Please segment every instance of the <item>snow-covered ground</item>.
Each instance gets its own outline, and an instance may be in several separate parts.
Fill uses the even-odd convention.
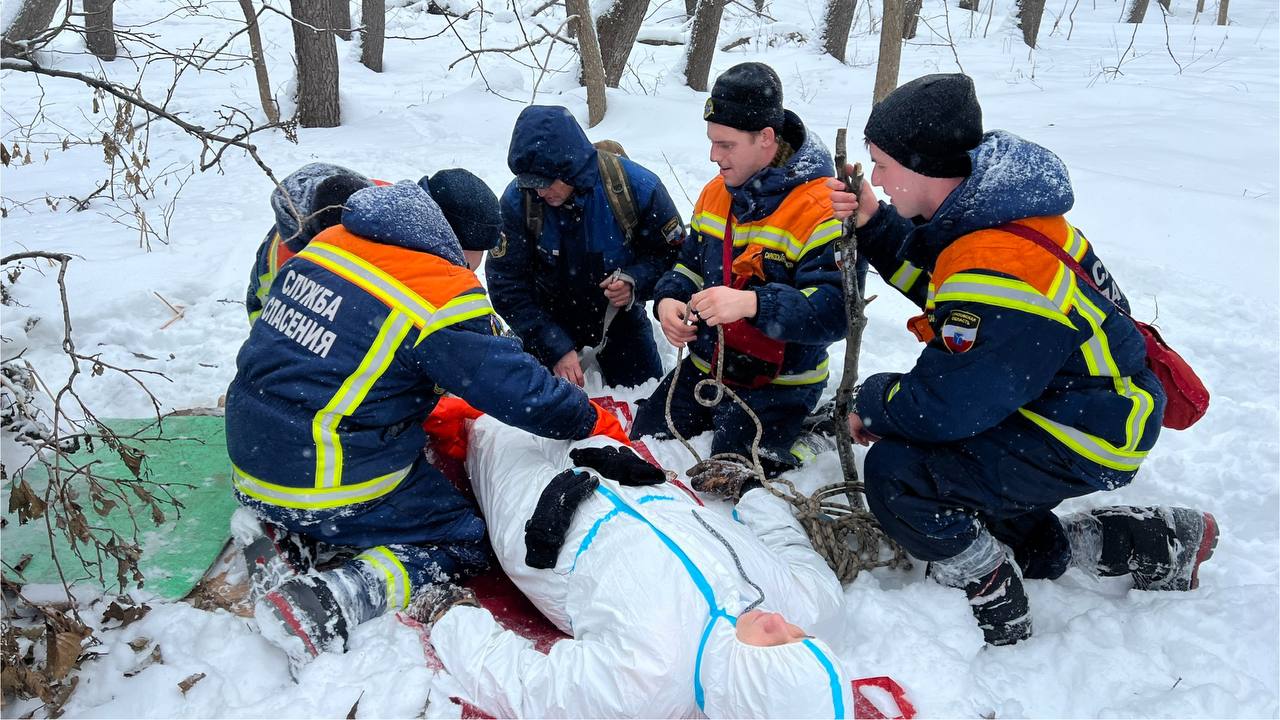
[[[927,1],[918,39],[904,46],[901,78],[961,69],[975,77],[987,127],[1007,129],[1055,150],[1071,170],[1078,202],[1070,218],[1089,235],[1144,319],[1154,317],[1214,392],[1207,418],[1189,432],[1166,432],[1135,482],[1124,490],[1067,503],[1066,511],[1101,504],[1181,503],[1215,512],[1224,533],[1195,593],[1147,595],[1071,572],[1057,582],[1028,582],[1037,635],[1014,648],[985,649],[962,595],[925,579],[922,570],[863,573],[846,591],[852,633],[844,659],[853,676],[889,674],[903,684],[922,716],[1276,717],[1280,712],[1280,417],[1280,318],[1277,305],[1280,141],[1280,58],[1275,4],[1235,0],[1228,28],[1212,25],[1215,2],[1197,19],[1192,0],[1175,0],[1166,24],[1156,2],[1135,34],[1115,0],[1049,3],[1037,51],[1028,52],[1007,17],[1012,0],[998,0],[992,18]],[[221,171],[194,175],[178,198],[169,241],[141,249],[137,232],[104,217],[102,202],[81,213],[46,207],[45,195],[85,197],[102,180],[102,148],[60,143],[68,132],[88,135],[90,91],[73,82],[3,71],[3,139],[31,150],[34,163],[3,168],[3,253],[40,249],[75,253],[68,278],[77,343],[114,364],[161,371],[169,378],[149,383],[166,408],[214,405],[233,375],[235,351],[248,331],[241,301],[254,250],[271,221],[266,199],[272,184],[246,157],[228,152]],[[98,717],[345,716],[359,697],[358,716],[457,716],[449,678],[426,669],[415,632],[387,617],[359,627],[347,655],[323,655],[293,682],[283,659],[240,617],[166,603],[124,630],[105,632],[107,656],[85,665],[66,714]],[[498,191],[510,180],[504,157],[513,119],[530,99],[567,105],[585,122],[585,98],[568,51],[556,49],[546,78],[499,55],[482,56],[484,79],[472,69],[456,36],[448,32],[427,41],[388,40],[384,74],[359,66],[357,43],[340,42],[343,125],[300,132],[296,146],[277,133],[255,137],[263,157],[280,175],[314,159],[335,162],[387,179],[413,178],[446,167],[469,167]],[[860,130],[869,110],[878,40],[868,27],[879,3],[861,1],[845,66],[816,51],[822,0],[772,0],[766,10],[776,21],[754,18],[740,3],[729,6],[720,37],[750,36],[753,42],[715,56],[712,75],[746,59],[769,62],[783,78],[787,104],[830,144],[839,126]],[[609,116],[588,134],[621,140],[633,158],[660,174],[685,214],[712,171],[701,113],[704,95],[684,87],[677,71],[681,48],[638,45],[621,89],[609,92]],[[20,305],[3,308],[4,358],[23,352],[47,379],[61,373],[59,312],[54,278],[27,271],[12,289]],[[902,327],[913,308],[890,289],[874,282],[862,372],[909,368],[919,348]],[[244,67],[225,74],[189,72],[169,108],[208,124],[220,105],[255,106],[253,73]],[[217,44],[241,23],[235,3],[213,2],[206,11],[226,20],[176,13],[148,27],[165,47]],[[143,416],[150,403],[129,381],[111,372],[81,379],[81,394],[105,416]],[[523,42],[515,14],[500,8],[455,24],[470,47],[509,47]],[[272,77],[287,114],[293,61],[288,21],[269,12],[262,17]],[[388,34],[423,37],[446,29],[443,18],[423,13],[426,2],[389,2]],[[193,162],[200,148],[182,133],[160,122],[151,131],[151,166]],[[684,3],[655,2],[642,37],[676,36]],[[116,23],[135,26],[170,14],[176,5],[159,1],[120,3]],[[65,37],[43,59],[61,68],[93,69],[75,37]],[[139,657],[126,643],[141,635],[163,646],[164,663],[124,679]],[[800,483],[815,487],[839,473],[831,452],[798,473]],[[654,448],[676,470],[691,462],[677,443]],[[111,77],[132,84],[134,67],[124,58],[106,67]],[[173,192],[172,184],[144,206],[154,221]],[[186,308],[183,318],[161,330],[171,313],[154,293]],[[40,96],[44,115],[31,145],[25,135]],[[168,85],[156,64],[145,87],[155,95]],[[197,671],[208,676],[183,696],[176,683]],[[36,702],[5,708],[16,717]],[[523,16],[541,3],[518,1]],[[247,54],[243,35],[231,47]],[[811,41],[785,40],[794,31]]]

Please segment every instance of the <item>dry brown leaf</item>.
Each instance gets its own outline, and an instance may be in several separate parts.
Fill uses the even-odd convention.
[[[150,639],[145,637],[138,637],[128,643],[129,647],[136,652],[140,652],[150,644]]]
[[[191,687],[207,676],[203,673],[194,673],[177,684],[183,695],[185,695]]]
[[[16,512],[19,520],[20,525],[43,516],[46,508],[46,503],[36,494],[27,481],[23,478],[11,491],[8,511],[12,513]]]
[[[47,654],[47,669],[50,680],[63,680],[76,665],[81,652],[81,635],[74,632],[65,631],[49,635]]]
[[[135,676],[147,668],[155,664],[163,664],[163,657],[161,651],[160,646],[156,645],[150,654],[132,670],[123,673],[124,677],[129,678]]]
[[[120,627],[128,625],[145,616],[151,610],[150,606],[145,604],[137,605],[122,605],[116,601],[112,601],[103,614],[103,621],[104,623],[110,620],[119,620],[121,623]]]

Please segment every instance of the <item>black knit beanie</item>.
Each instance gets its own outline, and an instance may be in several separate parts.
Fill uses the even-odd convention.
[[[929,74],[911,81],[896,89],[874,106],[864,130],[865,139],[906,167],[922,175],[938,178],[967,177],[972,170],[968,151],[979,145],[983,135],[981,111],[972,79],[965,74]]]
[[[490,251],[499,244],[501,229],[500,209],[498,200],[490,188],[478,177],[467,170],[455,168],[438,171],[430,177],[423,177],[418,184],[429,193],[439,206],[463,249],[470,251]]]
[[[779,77],[773,69],[762,63],[748,62],[733,66],[718,77],[704,106],[704,120],[745,131],[755,132],[771,126],[780,133],[785,121],[782,85]]]

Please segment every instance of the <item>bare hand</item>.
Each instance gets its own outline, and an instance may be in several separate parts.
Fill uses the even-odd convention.
[[[685,303],[672,298],[665,298],[658,304],[658,314],[663,333],[668,340],[674,347],[683,348],[697,336],[697,327],[686,323]]]
[[[584,386],[585,380],[578,354],[576,350],[569,350],[555,365],[552,371],[555,376],[563,378],[580,387]]]
[[[851,216],[855,210],[858,211],[856,226],[860,228],[864,226],[878,210],[878,200],[870,183],[864,179],[861,185],[860,194],[856,196],[852,193],[845,191],[844,184],[836,178],[831,178],[826,181],[826,186],[832,191],[830,195],[833,207],[834,215],[837,219],[843,220]],[[846,171],[851,177],[853,174],[853,165],[846,165]]]
[[[690,305],[695,317],[704,322],[710,327],[731,323],[741,319],[754,317],[758,309],[758,296],[753,290],[739,290],[723,286],[716,286],[696,293],[691,297]]]
[[[862,420],[857,413],[850,412],[847,419],[849,431],[852,438],[855,443],[862,446],[866,446],[881,439],[880,437],[866,430]]]
[[[598,285],[604,290],[605,296],[613,306],[621,308],[626,307],[631,304],[633,296],[633,287],[628,281],[621,279],[612,279],[607,278]]]

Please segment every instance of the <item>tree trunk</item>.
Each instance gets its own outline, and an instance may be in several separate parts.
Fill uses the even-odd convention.
[[[334,127],[340,124],[339,71],[334,33],[324,29],[317,31],[305,26],[325,28],[330,18],[324,3],[313,0],[290,0],[292,14],[299,22],[292,23],[298,79],[297,96],[297,119],[302,127]]]
[[[903,40],[915,39],[918,29],[919,16],[922,6],[922,0],[906,0],[904,8],[903,29]]]
[[[1224,26],[1228,24],[1228,0],[1219,0],[1219,7],[1217,21],[1217,25]]]
[[[1022,31],[1024,41],[1028,47],[1035,48],[1039,30],[1042,20],[1045,7],[1045,0],[1018,0],[1018,24]]]
[[[1204,12],[1205,0],[1197,0],[1196,10],[1195,12],[1197,16]]]
[[[976,12],[979,10],[980,0],[959,0],[958,7],[965,10]]]
[[[1126,23],[1139,24],[1143,22],[1149,5],[1149,0],[1130,0],[1126,15]]]
[[[251,56],[255,71],[256,81],[263,110],[268,122],[273,124],[279,122],[279,111],[271,93],[267,69],[264,57],[259,25],[257,16],[253,9],[252,0],[238,0],[241,9],[245,17],[251,52]]]
[[[3,29],[3,39],[0,43],[0,57],[23,57],[26,53],[25,43],[48,28],[56,11],[62,4],[61,0],[9,0],[22,3],[9,26]]]
[[[385,38],[385,0],[362,0],[361,20],[362,30],[362,40],[361,63],[374,72],[383,72],[383,53]]]
[[[566,0],[566,9],[569,15],[578,15],[576,22],[581,68],[580,80],[587,90],[589,127],[594,127],[604,118],[607,108],[605,89],[605,75],[599,42],[597,38],[588,0]]]
[[[903,0],[884,0],[878,65],[873,95],[873,105],[881,100],[897,87],[900,64],[902,43],[902,25],[904,10]]]
[[[686,16],[691,19],[695,17],[698,0],[685,0]]]
[[[703,92],[707,91],[710,68],[716,47],[717,37],[725,0],[699,0],[686,49],[685,60],[686,84],[696,91]]]
[[[827,0],[822,36],[823,52],[844,63],[846,58],[846,51],[849,35],[856,10],[856,0]]]
[[[605,83],[610,87],[617,88],[624,72],[629,55],[634,45],[648,6],[648,0],[615,0],[611,8],[597,19],[597,34],[603,61]]]
[[[347,41],[351,40],[352,19],[349,0],[316,0],[325,6],[327,19],[325,26],[333,31],[334,35]]]
[[[117,46],[114,32],[113,13],[114,0],[83,0],[83,6],[85,17],[86,45],[90,52],[101,60],[110,61],[115,59],[117,55]]]

